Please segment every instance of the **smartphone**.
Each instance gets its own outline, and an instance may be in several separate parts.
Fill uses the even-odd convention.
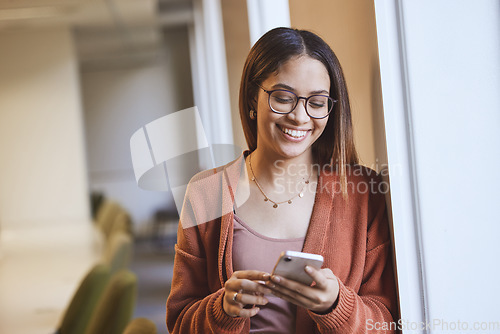
[[[272,274],[278,275],[310,286],[313,280],[304,270],[305,266],[310,266],[320,270],[324,260],[321,255],[300,252],[292,251],[285,251],[281,253],[272,273]]]

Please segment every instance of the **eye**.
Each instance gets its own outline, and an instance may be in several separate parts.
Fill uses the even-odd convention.
[[[290,98],[284,97],[274,97],[275,101],[281,103],[291,103],[294,101]]]
[[[295,101],[295,96],[292,94],[288,92],[284,91],[275,91],[271,94],[271,98],[274,102],[282,104],[293,104]]]
[[[323,96],[312,96],[309,100],[308,104],[311,108],[318,109],[325,108],[327,105],[328,98]]]
[[[324,103],[310,102],[309,105],[310,107],[315,108],[324,108],[325,106],[325,104]]]

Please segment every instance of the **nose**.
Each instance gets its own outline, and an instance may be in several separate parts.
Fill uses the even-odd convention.
[[[301,97],[300,97],[297,104],[295,108],[292,112],[288,114],[289,118],[293,120],[298,124],[300,124],[307,123],[310,119],[310,118],[306,111],[306,99]]]

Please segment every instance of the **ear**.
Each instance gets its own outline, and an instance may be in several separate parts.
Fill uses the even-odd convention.
[[[257,104],[258,106],[257,99],[255,96],[254,98],[249,101],[249,105],[250,109],[248,110],[256,110]]]
[[[251,92],[253,96],[248,100],[248,103],[250,107],[250,110],[257,110],[258,101],[258,97],[259,91],[257,90],[252,90]]]

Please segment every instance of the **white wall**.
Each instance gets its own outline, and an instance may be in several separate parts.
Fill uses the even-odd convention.
[[[52,30],[28,29],[0,33],[0,209],[0,228],[7,228],[24,224],[41,223],[57,220],[78,220],[88,218],[88,198],[85,168],[78,73],[71,34],[68,29],[61,28]]]
[[[175,206],[170,193],[146,191],[139,188],[135,180],[130,153],[130,137],[137,130],[146,124],[169,113],[193,106],[187,31],[185,28],[165,33],[165,47],[158,56],[147,61],[120,68],[100,68],[96,70],[87,69],[82,72],[83,103],[85,111],[89,176],[90,189],[104,192],[108,198],[118,201],[131,213],[136,229],[140,234],[156,209]]]
[[[232,127],[226,58],[221,0],[193,0],[193,23],[189,27],[190,53],[193,78],[193,87],[195,104],[198,108],[210,144],[234,144]],[[228,154],[226,162],[232,161],[232,155]]]
[[[500,228],[498,212],[500,181],[496,171],[500,158],[497,153],[500,144],[500,3],[496,0],[468,1],[425,0],[421,1],[376,1],[383,97],[386,123],[388,152],[390,166],[400,164],[406,167],[404,175],[391,174],[392,200],[397,253],[400,282],[406,289],[400,289],[404,303],[401,304],[403,318],[414,322],[421,319],[407,319],[416,313],[410,308],[421,306],[419,297],[411,299],[413,286],[404,280],[422,280],[423,318],[430,324],[430,333],[451,332],[463,332],[490,333],[500,331],[497,302],[500,298],[498,256],[500,252]],[[420,272],[411,277],[405,274],[406,269],[418,264]],[[415,245],[420,254],[415,258],[403,256],[413,253]]]

